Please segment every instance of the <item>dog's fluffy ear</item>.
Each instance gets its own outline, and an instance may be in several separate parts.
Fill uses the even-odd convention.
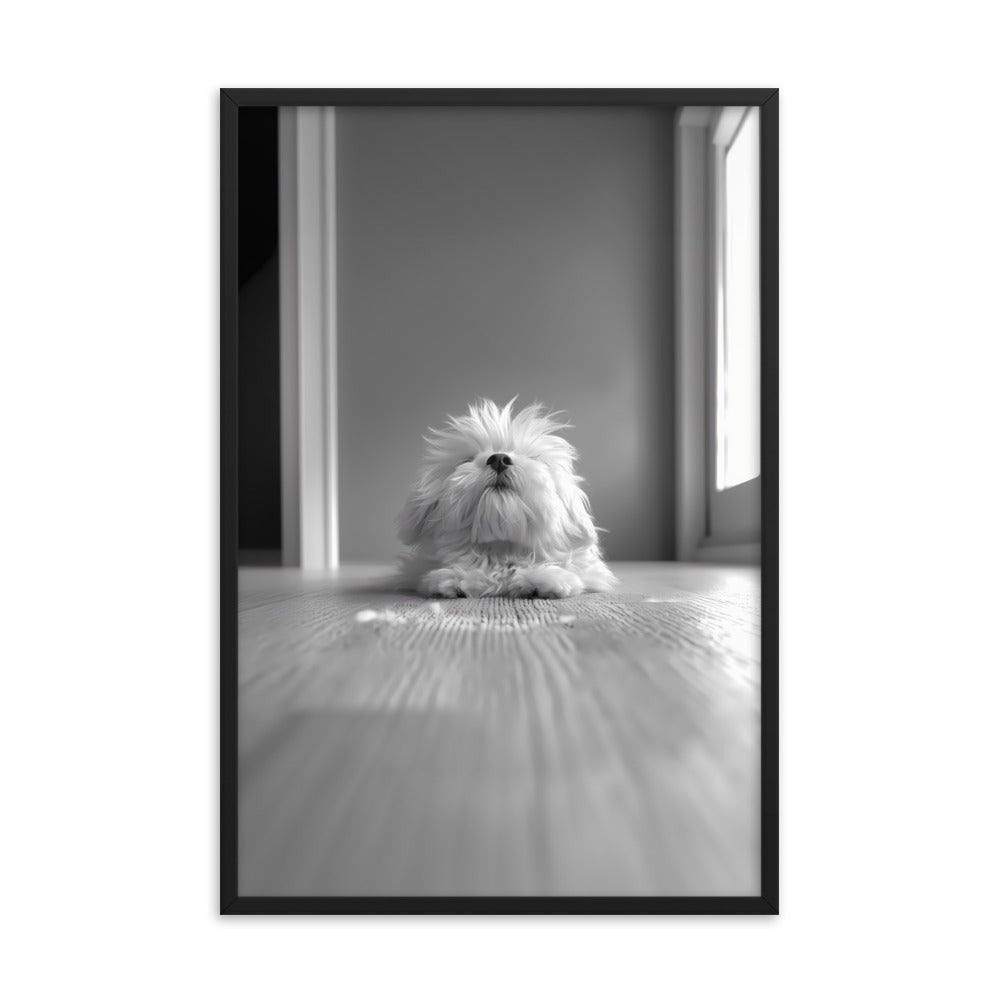
[[[570,546],[575,548],[597,544],[597,536],[587,496],[578,484],[581,480],[577,476],[569,477],[559,485],[559,495],[567,511],[566,534]]]
[[[402,510],[397,517],[397,535],[402,544],[413,545],[418,543],[425,531],[428,519],[438,504],[438,491],[435,483],[426,475],[411,492]]]

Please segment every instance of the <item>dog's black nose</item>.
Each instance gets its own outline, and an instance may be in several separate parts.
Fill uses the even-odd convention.
[[[493,453],[487,460],[486,464],[492,468],[498,473],[502,471],[513,464],[513,462],[509,455],[504,453]]]

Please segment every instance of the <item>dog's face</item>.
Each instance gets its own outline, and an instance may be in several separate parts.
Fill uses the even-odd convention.
[[[464,547],[481,552],[526,551],[547,559],[597,541],[586,498],[573,471],[575,449],[556,432],[567,427],[537,403],[513,414],[513,400],[501,409],[488,400],[471,406],[467,415],[451,417],[442,429],[430,431],[422,474],[399,518],[399,537],[406,545]]]

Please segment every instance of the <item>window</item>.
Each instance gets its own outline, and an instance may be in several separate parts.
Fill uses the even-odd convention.
[[[677,501],[678,559],[759,563],[761,534],[760,374],[760,178],[761,111],[757,107],[682,108],[676,123],[676,276]]]
[[[716,334],[716,489],[725,490],[760,476],[760,318],[759,253],[759,113],[757,107],[745,110],[730,143],[721,150],[723,179],[720,193],[722,222],[721,273],[718,285],[718,314]]]
[[[714,225],[712,229],[714,309],[710,322],[714,325],[707,360],[710,397],[707,409],[709,454],[706,470],[708,500],[706,546],[760,545],[760,349],[759,172],[760,142],[759,108],[728,107],[719,111],[712,130],[713,169],[712,180]]]

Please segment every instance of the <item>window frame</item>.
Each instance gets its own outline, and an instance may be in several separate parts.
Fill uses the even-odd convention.
[[[749,115],[758,110],[754,106],[721,108],[717,110],[710,130],[712,147],[711,244],[712,263],[711,282],[712,306],[709,310],[710,327],[706,347],[707,372],[706,415],[709,429],[706,438],[708,453],[706,464],[707,525],[704,546],[757,546],[759,551],[761,520],[761,476],[721,489],[717,485],[718,442],[717,427],[719,379],[718,348],[726,304],[726,157]]]
[[[720,294],[724,293],[725,215],[725,156],[746,114],[758,105],[717,107],[684,107],[677,114],[675,133],[675,178],[676,244],[675,249],[676,331],[677,457],[677,556],[678,560],[761,564],[761,476],[721,491],[716,488],[716,368]],[[760,305],[762,348],[764,342],[763,287]],[[764,210],[762,170],[761,228]],[[761,252],[761,276],[766,258]],[[761,376],[763,401],[763,352]],[[760,142],[763,150],[763,127]]]

